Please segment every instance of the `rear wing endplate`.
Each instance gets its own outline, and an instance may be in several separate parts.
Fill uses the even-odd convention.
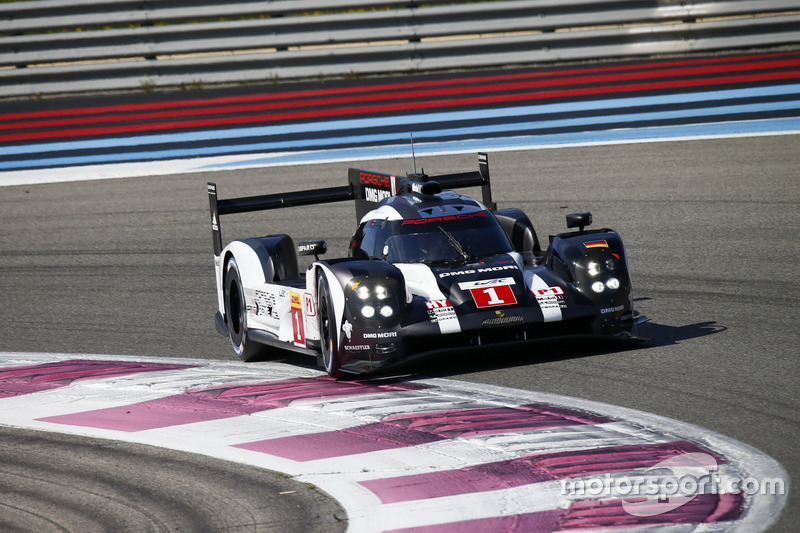
[[[219,217],[223,215],[316,204],[355,200],[356,213],[358,221],[386,197],[402,194],[405,184],[411,181],[435,181],[441,184],[443,189],[449,189],[479,186],[482,192],[482,203],[490,209],[497,208],[492,199],[487,153],[479,153],[479,170],[475,171],[434,176],[414,175],[403,177],[351,168],[348,172],[348,185],[344,186],[228,199],[219,199],[216,184],[211,182],[207,185],[209,198],[212,235],[215,256],[219,257],[223,248]]]

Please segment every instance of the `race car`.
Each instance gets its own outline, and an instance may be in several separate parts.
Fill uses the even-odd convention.
[[[349,168],[347,186],[221,200],[215,183],[208,183],[218,302],[216,329],[230,338],[235,353],[246,362],[263,358],[276,349],[291,350],[313,355],[330,376],[364,375],[434,350],[533,340],[553,336],[587,334],[636,340],[635,327],[648,319],[634,313],[628,259],[620,236],[612,229],[588,230],[593,218],[587,211],[566,216],[567,232],[551,237],[544,251],[528,216],[518,208],[498,209],[492,199],[487,153],[479,153],[479,171],[433,176],[417,173],[402,176]],[[279,234],[236,240],[223,247],[220,225],[221,215],[342,201],[354,201],[358,223],[344,258],[321,259],[328,249],[325,240],[299,242],[297,248],[289,235]],[[451,188],[481,187],[482,201],[455,193]],[[315,257],[304,273],[298,270],[298,255]]]

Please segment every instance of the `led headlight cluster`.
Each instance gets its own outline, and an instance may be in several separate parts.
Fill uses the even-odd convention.
[[[588,274],[588,284],[592,291],[597,294],[601,294],[607,291],[615,291],[619,289],[621,285],[619,277],[620,259],[614,255],[603,257],[586,257],[587,261],[584,263],[585,273]]]
[[[348,299],[355,314],[368,320],[372,320],[391,319],[399,314],[399,299],[395,289],[390,283],[386,283],[361,281],[353,281],[350,286],[352,297]]]

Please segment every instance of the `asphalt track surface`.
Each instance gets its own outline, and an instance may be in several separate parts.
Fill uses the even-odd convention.
[[[44,432],[0,427],[0,460],[2,498],[0,518],[0,530],[7,532],[24,531],[39,532],[149,532],[282,531],[302,533],[309,531],[342,531],[346,523],[345,514],[337,503],[315,488],[278,474],[230,462],[148,446]]]
[[[406,369],[413,376],[435,376],[573,396],[649,412],[701,426],[756,447],[779,461],[796,484],[800,481],[798,326],[797,234],[800,229],[800,135],[536,150],[490,154],[494,195],[500,207],[517,206],[529,213],[541,237],[564,230],[564,214],[589,209],[597,226],[611,226],[620,232],[630,253],[638,310],[653,319],[639,331],[652,340],[634,349],[582,340],[535,343],[524,348],[459,354],[423,361]],[[228,342],[213,331],[214,285],[205,186],[209,173],[101,181],[7,187],[0,193],[0,255],[2,307],[0,311],[0,350],[144,355],[223,359],[233,358]],[[232,217],[222,225],[224,239],[287,231],[297,239],[326,238],[332,255],[344,249],[355,223],[351,205],[335,205]],[[347,165],[338,163],[214,173],[223,197],[344,183]],[[150,454],[159,461],[174,461],[170,452],[106,443],[69,450],[76,439],[49,435],[41,445],[45,450],[56,442],[67,444],[63,461],[72,461],[70,453],[128,455]],[[418,159],[430,175],[469,169],[477,163],[471,154]],[[792,489],[786,511],[772,531],[793,531],[800,518],[800,499]],[[218,506],[230,526],[242,517],[236,510],[249,489],[236,486],[224,497],[231,505]],[[358,162],[358,167],[398,173],[410,170],[409,159]],[[29,435],[4,435],[3,474],[26,464],[6,443]],[[324,529],[336,520],[336,505],[328,501],[319,513]],[[98,481],[83,478],[65,489],[89,487]],[[260,485],[265,473],[237,472]],[[298,355],[285,360],[300,366],[314,363]],[[149,473],[136,469],[152,484],[157,466]],[[63,505],[53,520],[67,520]],[[190,525],[195,509],[182,518]]]

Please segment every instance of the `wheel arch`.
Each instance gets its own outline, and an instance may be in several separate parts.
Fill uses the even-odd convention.
[[[337,336],[341,329],[343,321],[345,306],[345,296],[343,287],[337,276],[332,270],[331,265],[320,262],[312,265],[313,276],[307,286],[313,286],[313,291],[314,301],[318,303],[317,281],[323,275],[327,282],[334,309],[334,315],[336,323]]]
[[[271,262],[265,265],[255,250],[250,245],[243,241],[233,241],[222,251],[218,271],[218,305],[221,316],[226,319],[224,297],[227,267],[229,260],[234,259],[237,265],[242,286],[245,291],[264,284],[272,268]]]
[[[343,323],[347,305],[346,300],[345,288],[353,278],[364,277],[387,276],[396,279],[402,292],[400,296],[402,305],[406,303],[406,288],[404,275],[397,267],[381,261],[353,259],[348,259],[331,262],[321,261],[312,265],[314,292],[315,301],[317,300],[316,287],[316,280],[323,275],[327,281],[333,303],[337,328],[337,332]],[[309,287],[313,283],[306,283]]]

